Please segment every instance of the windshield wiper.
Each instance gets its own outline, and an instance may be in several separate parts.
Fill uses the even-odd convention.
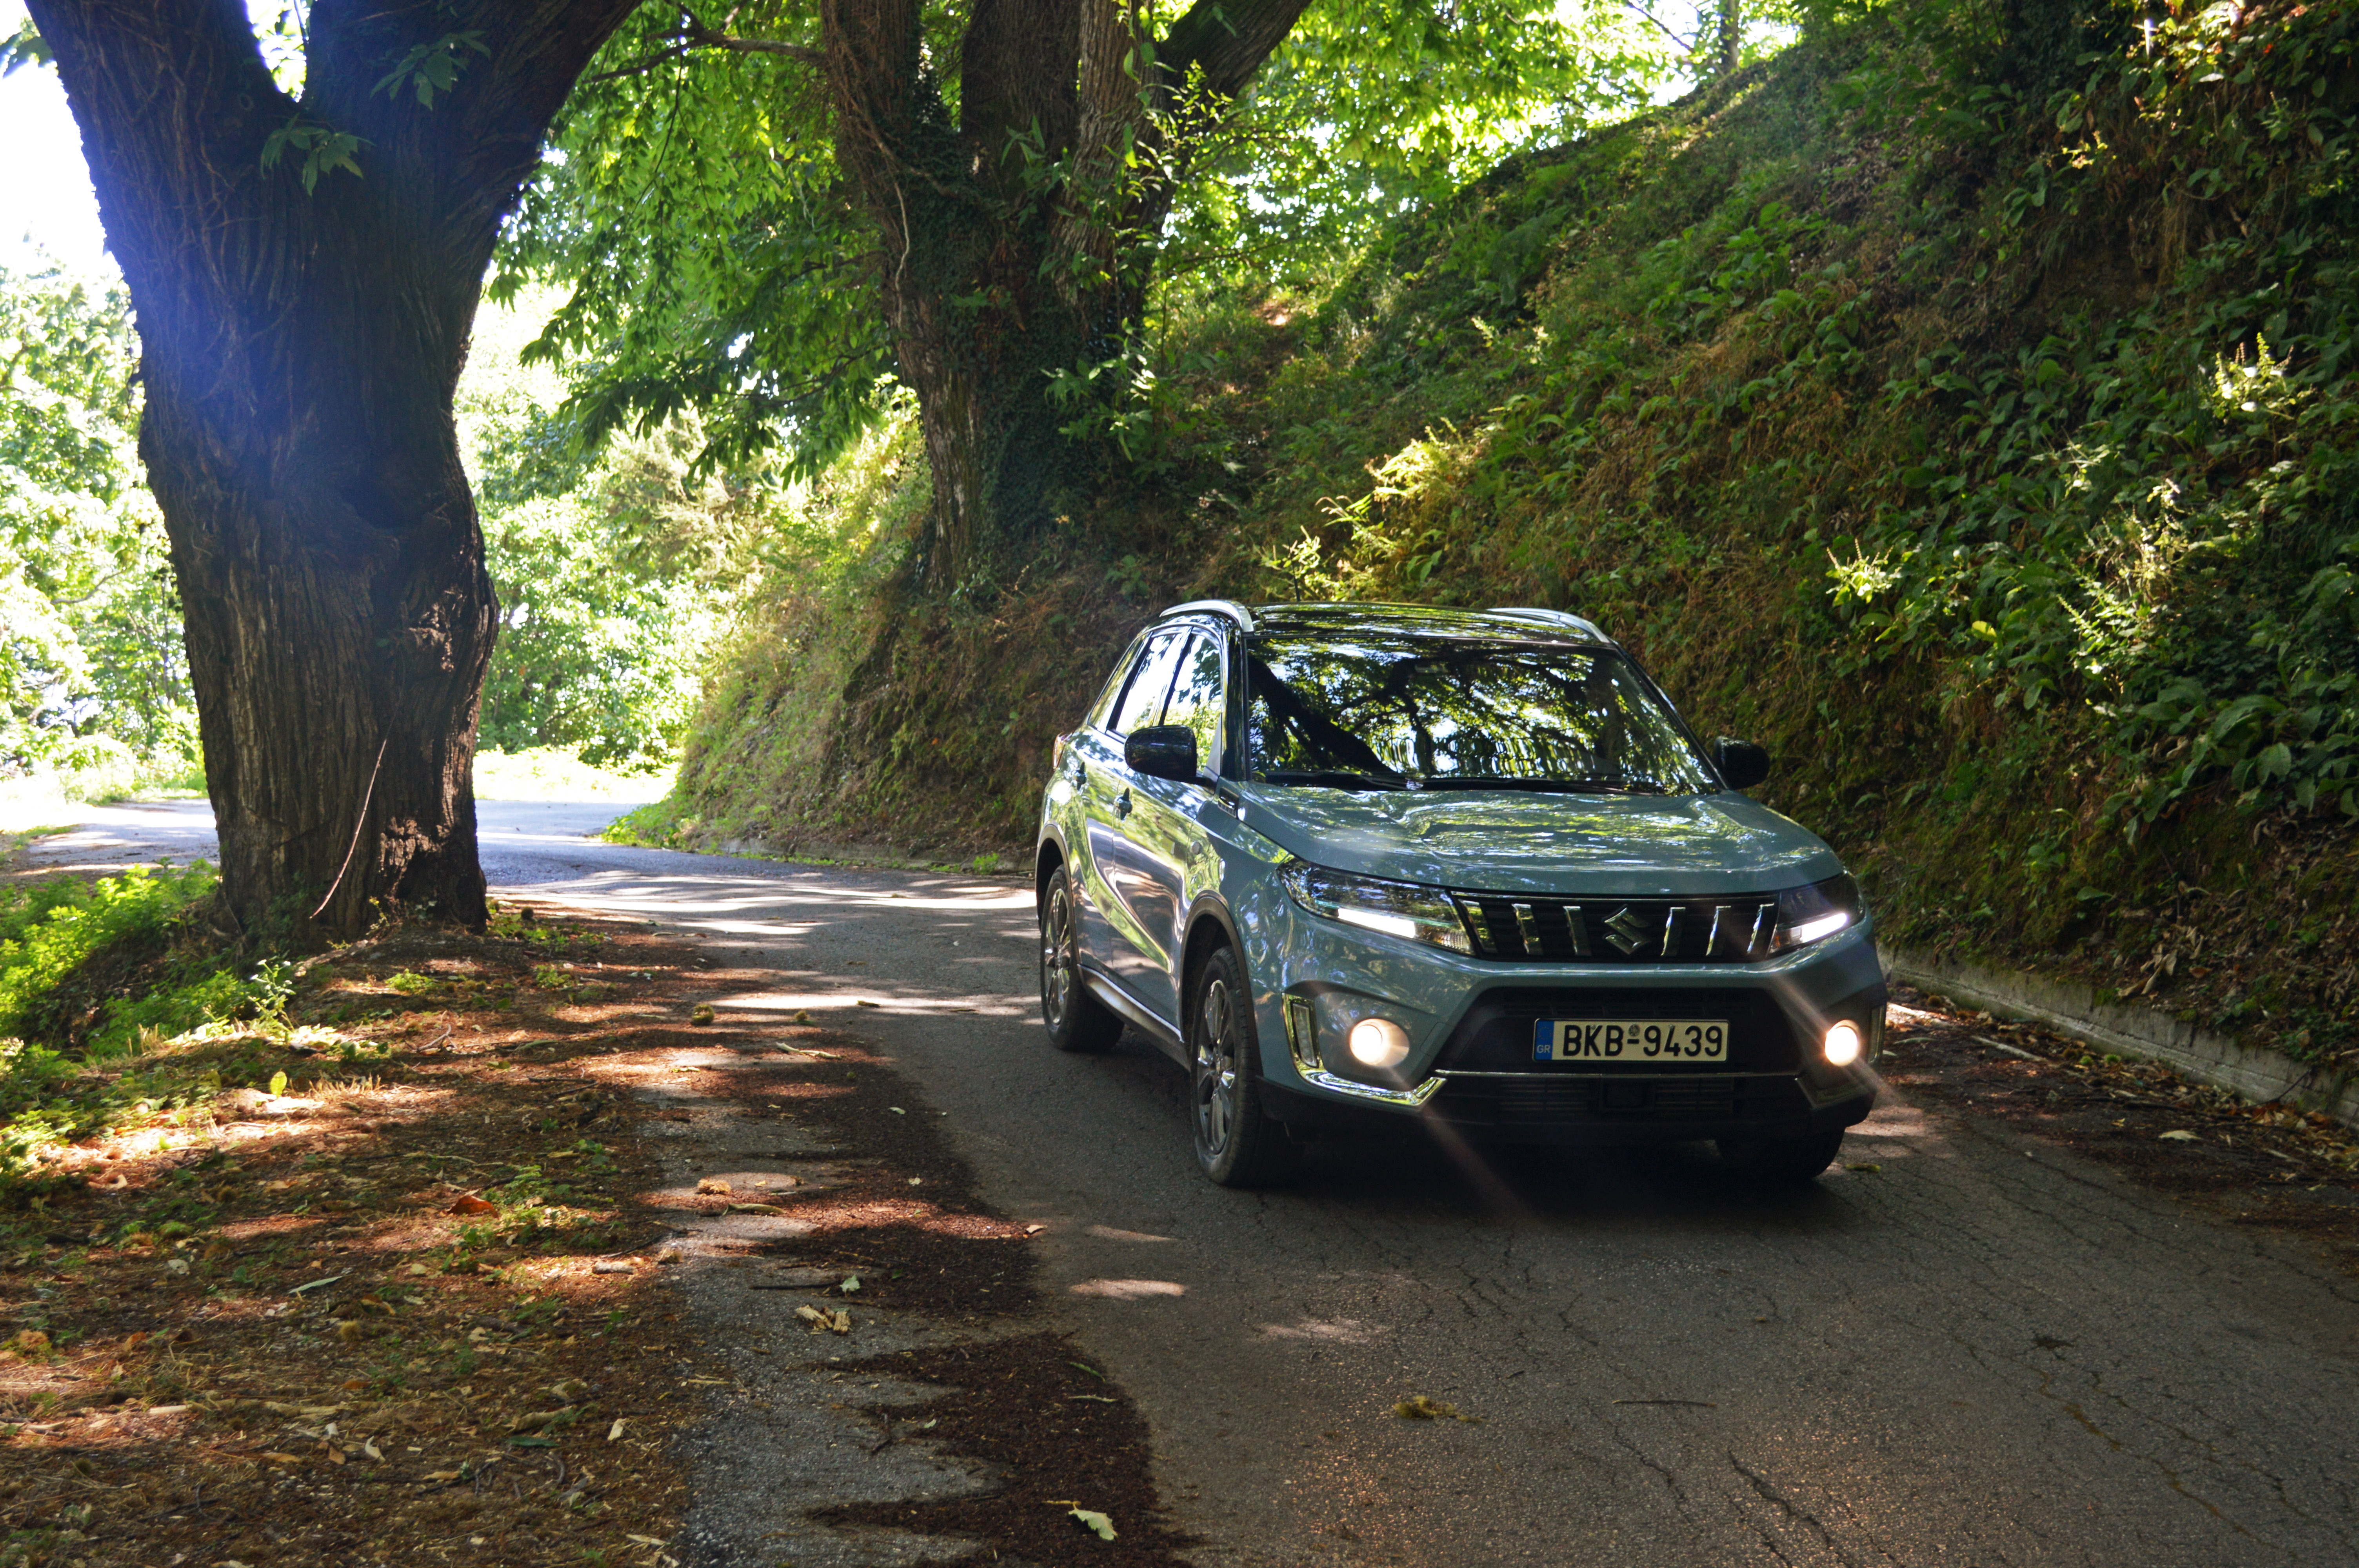
[[[1593,779],[1549,777],[1473,776],[1427,778],[1422,786],[1429,790],[1470,790],[1518,791],[1538,793],[1587,793],[1629,795],[1659,795],[1667,793],[1658,785],[1622,784]]]
[[[1395,790],[1413,787],[1402,777],[1375,775],[1353,771],[1311,769],[1308,770],[1275,770],[1264,774],[1265,781],[1275,784],[1337,788],[1348,790]]]

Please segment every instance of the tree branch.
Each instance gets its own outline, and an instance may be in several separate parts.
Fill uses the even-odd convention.
[[[1636,0],[1623,0],[1625,5],[1653,26],[1668,38],[1684,49],[1694,49],[1695,41],[1683,38],[1661,21],[1649,10]]]
[[[1200,0],[1171,27],[1157,50],[1158,62],[1169,81],[1184,81],[1192,70],[1201,70],[1204,87],[1224,98],[1233,98],[1242,92],[1258,68],[1283,41],[1308,5],[1308,0],[1233,0],[1224,5],[1217,0]]]
[[[823,66],[826,58],[821,50],[805,46],[776,40],[753,38],[726,35],[703,24],[689,13],[683,11],[682,38],[689,46],[716,49],[736,52],[777,54],[808,64]]]

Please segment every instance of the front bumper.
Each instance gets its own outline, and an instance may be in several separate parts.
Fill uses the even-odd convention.
[[[1337,925],[1291,906],[1262,908],[1256,989],[1267,1099],[1271,1112],[1303,1132],[1420,1122],[1473,1139],[1563,1143],[1644,1143],[1734,1137],[1782,1139],[1847,1127],[1867,1117],[1877,1084],[1873,1066],[1883,1039],[1886,989],[1869,922],[1813,946],[1760,963],[1539,964],[1478,959]],[[1544,1018],[1719,1018],[1731,1023],[1730,1058],[1725,1064],[1574,1064],[1532,1060],[1533,1023]],[[1408,1059],[1387,1073],[1353,1064],[1343,1044],[1353,1023],[1367,1016],[1391,1019],[1413,1042]],[[1825,1064],[1817,1044],[1835,1019],[1855,1022],[1868,1039],[1862,1061],[1843,1069]]]

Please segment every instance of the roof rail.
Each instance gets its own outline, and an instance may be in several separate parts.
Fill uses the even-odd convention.
[[[1484,612],[1490,615],[1573,631],[1602,643],[1612,643],[1611,639],[1594,623],[1584,618],[1564,611],[1526,607],[1495,607]]]
[[[1241,604],[1231,600],[1215,599],[1189,601],[1168,608],[1158,616],[1158,620],[1190,613],[1208,613],[1224,616],[1234,621],[1248,634],[1256,630],[1255,622],[1250,611]]]

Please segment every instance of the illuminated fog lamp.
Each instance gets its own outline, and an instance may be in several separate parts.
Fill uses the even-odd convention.
[[[1859,1026],[1848,1021],[1838,1021],[1828,1029],[1824,1037],[1822,1048],[1826,1062],[1836,1066],[1847,1066],[1860,1060],[1864,1048],[1864,1037]]]
[[[1409,1043],[1405,1030],[1388,1020],[1371,1018],[1355,1022],[1346,1037],[1351,1055],[1359,1063],[1371,1068],[1388,1069],[1397,1066],[1408,1054]]]

